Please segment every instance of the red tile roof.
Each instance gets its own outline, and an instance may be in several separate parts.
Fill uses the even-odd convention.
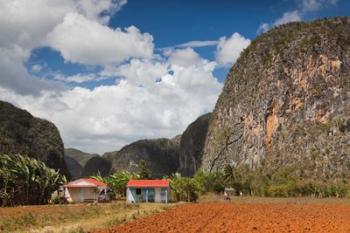
[[[69,187],[73,188],[74,187],[78,188],[83,187],[103,187],[108,185],[103,182],[99,181],[93,178],[82,178],[70,182],[64,185],[64,187]]]
[[[162,180],[130,180],[127,185],[127,187],[140,187],[138,188],[147,187],[161,187],[168,188],[169,186],[169,181],[164,179],[160,179]]]

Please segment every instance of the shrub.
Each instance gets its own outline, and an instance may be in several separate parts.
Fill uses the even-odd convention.
[[[170,185],[175,201],[184,201],[191,202],[196,201],[201,190],[194,178],[185,177],[181,177],[181,175],[179,174],[174,174],[170,179]]]
[[[215,192],[220,193],[218,192],[223,192],[224,189],[223,174],[219,172],[209,173],[211,172],[205,172],[202,170],[198,170],[195,175],[194,179],[197,184],[201,194],[203,194],[207,192]]]

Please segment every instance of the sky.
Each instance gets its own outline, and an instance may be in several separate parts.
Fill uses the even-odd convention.
[[[238,58],[242,50],[247,47],[254,38],[276,26],[295,21],[308,21],[324,17],[349,16],[350,1],[342,0],[287,0],[275,1],[181,0],[174,1],[154,0],[143,1],[137,0],[0,0],[0,100],[7,101],[19,107],[27,110],[35,116],[51,121],[58,127],[66,148],[72,147],[96,154],[116,150],[127,144],[140,139],[165,137],[170,138],[182,133],[189,124],[202,114],[212,111],[223,86],[228,71]]]

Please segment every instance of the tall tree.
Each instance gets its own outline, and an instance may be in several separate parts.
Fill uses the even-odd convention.
[[[138,174],[140,179],[150,179],[151,177],[151,173],[149,169],[148,169],[145,161],[143,160],[141,160],[138,165]]]

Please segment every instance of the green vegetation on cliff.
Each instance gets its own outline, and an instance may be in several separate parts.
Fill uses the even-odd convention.
[[[63,143],[58,130],[55,125],[48,121],[33,117],[31,114],[24,110],[17,108],[11,104],[6,102],[0,101],[0,154],[6,154],[10,155],[19,154],[24,154],[44,162],[48,167],[59,170],[64,175],[69,176],[69,174],[64,161],[64,151]]]
[[[146,166],[151,172],[153,178],[159,178],[164,176],[169,175],[177,171],[179,162],[178,159],[178,155],[179,147],[178,140],[174,140],[163,138],[159,139],[141,140],[135,142],[128,145],[124,147],[120,150],[115,152],[108,152],[102,156],[112,163],[112,171],[119,171],[126,170],[130,172],[138,172],[140,162],[144,161]]]

